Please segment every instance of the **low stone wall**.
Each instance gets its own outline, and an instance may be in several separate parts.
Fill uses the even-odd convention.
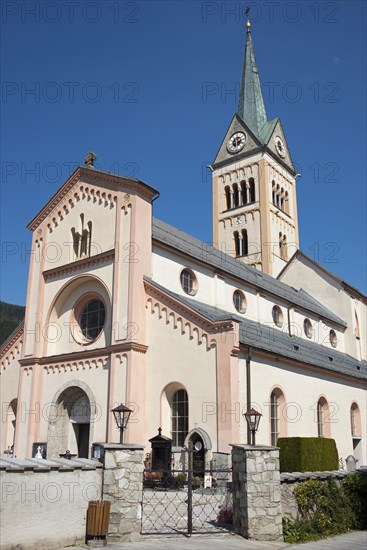
[[[296,519],[297,518],[298,510],[297,504],[294,492],[295,488],[301,483],[310,479],[314,479],[326,481],[328,479],[340,480],[349,474],[343,470],[339,470],[337,471],[313,472],[308,472],[300,473],[302,472],[284,473],[280,474],[282,508],[283,516],[290,515]]]
[[[69,545],[84,543],[86,532],[86,517],[89,500],[99,499],[102,482],[102,464],[94,460],[80,459],[69,460],[63,459],[25,459],[0,460],[1,500],[0,512],[1,518],[1,550],[50,550]]]
[[[108,538],[109,541],[135,541],[140,538],[142,505],[143,473],[144,447],[139,445],[117,444],[103,444],[104,452],[104,462],[103,499],[111,501],[111,511]]]

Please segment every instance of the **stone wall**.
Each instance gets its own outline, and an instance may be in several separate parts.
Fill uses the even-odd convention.
[[[234,531],[248,539],[278,541],[283,540],[282,529],[282,517],[279,463],[279,449],[274,447],[262,446],[234,445],[232,450],[233,508]]]
[[[326,480],[331,478],[337,480],[343,479],[349,473],[343,470],[338,471],[312,472],[306,472],[302,473],[298,472],[290,473],[283,473],[280,475],[281,483],[281,490],[282,508],[283,516],[290,515],[296,519],[297,518],[298,510],[296,499],[294,493],[295,488],[300,484],[309,479],[314,479],[326,481]]]
[[[102,466],[98,461],[83,459],[68,460],[64,459],[25,459],[0,459],[1,494],[1,550],[50,550],[69,545],[84,543],[86,532],[86,517],[89,500],[99,499],[102,485]]]
[[[104,468],[103,491],[103,499],[111,501],[111,511],[108,538],[109,541],[134,541],[140,539],[142,502],[144,447],[139,445],[117,444],[103,444],[104,452]]]

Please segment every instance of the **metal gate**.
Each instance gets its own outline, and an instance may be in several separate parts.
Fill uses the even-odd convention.
[[[181,534],[185,535],[209,533],[225,533],[232,529],[232,508],[231,469],[209,469],[201,471],[199,476],[189,465],[187,469],[155,471],[149,470],[144,470],[142,517],[142,534],[155,534],[159,535],[168,534]]]

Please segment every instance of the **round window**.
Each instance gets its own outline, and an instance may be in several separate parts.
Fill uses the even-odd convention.
[[[281,327],[283,323],[283,314],[279,306],[274,306],[272,310],[272,314],[273,320],[276,326]]]
[[[330,343],[332,347],[336,348],[337,346],[338,340],[336,332],[334,330],[330,330],[329,335]]]
[[[307,318],[306,318],[303,325],[304,327],[304,331],[305,335],[309,338],[311,338],[313,333],[313,329],[311,321]]]
[[[104,326],[106,313],[104,303],[98,299],[94,299],[87,302],[81,310],[78,321],[81,332],[84,338],[89,341],[95,340],[101,332]]]
[[[274,305],[272,315],[273,313],[273,320],[277,327],[281,327],[283,324],[283,315],[282,311],[279,306],[275,306]]]
[[[194,274],[191,270],[187,269],[183,269],[181,273],[180,278],[181,286],[185,293],[191,295],[195,295],[197,290],[197,287],[196,278]]]
[[[233,295],[233,301],[235,309],[240,313],[245,313],[246,311],[246,299],[244,295],[240,290],[236,290]]]

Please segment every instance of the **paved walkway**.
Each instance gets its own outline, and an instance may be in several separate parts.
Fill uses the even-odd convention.
[[[366,550],[367,546],[367,532],[353,532],[322,540],[303,544],[291,545],[283,543],[250,541],[236,535],[226,534],[214,536],[194,536],[190,538],[183,537],[179,538],[171,537],[158,538],[154,537],[148,537],[138,542],[128,543],[109,543],[105,548],[108,550],[282,550],[280,549],[292,550]],[[86,546],[81,546],[80,548],[89,548]],[[63,550],[71,550],[71,546],[69,548]]]

